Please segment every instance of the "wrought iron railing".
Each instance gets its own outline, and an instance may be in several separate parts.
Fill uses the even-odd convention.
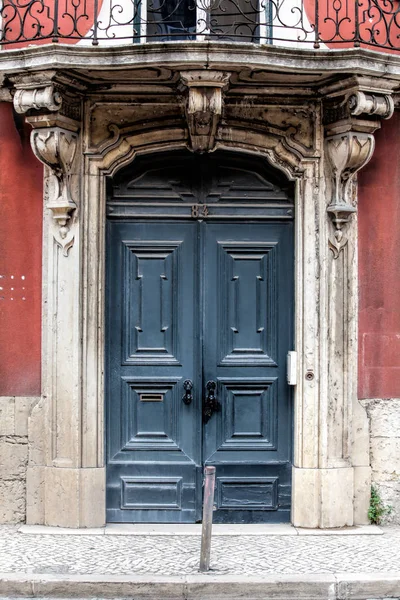
[[[400,0],[2,0],[0,7],[0,45],[6,48],[53,42],[91,44],[163,42],[178,40],[242,42],[316,48],[338,48],[359,47],[380,48],[393,52],[400,51]]]

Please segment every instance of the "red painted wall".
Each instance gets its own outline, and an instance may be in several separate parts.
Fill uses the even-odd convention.
[[[370,163],[359,174],[359,274],[360,296],[359,333],[359,398],[381,398],[400,397],[400,159],[400,113],[396,112],[391,120],[383,122],[381,130],[376,133],[376,150]]]
[[[42,0],[38,2],[15,2],[15,0],[4,0],[1,16],[4,35],[5,48],[20,48],[28,45],[39,45],[53,41],[60,41],[72,45],[90,33],[94,21],[99,20],[100,37],[104,36],[104,25],[107,19],[99,18],[103,0]],[[321,38],[329,48],[345,48],[354,47],[354,32],[358,31],[361,40],[383,46],[382,52],[398,53],[400,29],[399,15],[397,3],[392,0],[369,0],[359,5],[357,13],[355,0],[320,0],[316,11],[317,0],[303,0],[306,14],[312,27],[318,29]],[[285,16],[285,7],[281,7],[283,22],[287,21],[288,26],[295,23],[297,17],[301,20],[295,9],[291,11],[295,18]],[[113,19],[118,22],[119,10],[114,6]],[[293,29],[293,39],[297,39],[297,33]],[[360,47],[370,47],[365,43],[361,42]],[[118,35],[117,28],[110,33]]]
[[[376,48],[382,52],[397,53],[399,49],[399,42],[400,28],[398,7],[396,2],[385,0],[370,0],[360,4],[357,14],[355,1],[335,0],[319,0],[318,7],[318,29],[321,38],[329,48],[347,48],[354,47],[354,39],[358,26],[358,34],[361,40],[372,42],[376,45],[387,46],[387,48]],[[316,26],[316,8],[317,0],[304,0],[305,11],[311,24]],[[365,43],[361,42],[360,47],[372,47]]]
[[[29,144],[30,127],[23,124],[23,119],[18,119],[18,128],[14,120],[11,103],[0,103],[0,362],[0,396],[16,395],[25,396],[40,394],[41,310],[41,272],[43,169],[41,163],[34,157]]]
[[[99,15],[103,0],[73,0],[41,0],[41,2],[15,2],[15,0],[4,0],[2,14],[2,25],[4,33],[5,47],[14,48],[20,48],[28,45],[39,45],[58,40],[58,36],[66,36],[62,39],[62,43],[74,44],[87,35],[93,24],[95,17]]]

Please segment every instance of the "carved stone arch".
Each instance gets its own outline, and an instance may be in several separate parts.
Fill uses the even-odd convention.
[[[99,161],[101,172],[105,175],[112,176],[123,167],[134,161],[136,156],[151,153],[167,152],[176,149],[187,149],[192,151],[184,129],[171,128],[162,130],[161,140],[155,140],[153,130],[144,133],[132,131],[131,126],[120,130],[116,125],[112,125],[113,138],[102,144],[91,157],[95,162]],[[221,130],[213,150],[228,150],[232,152],[240,152],[257,156],[264,156],[271,166],[284,173],[291,180],[297,180],[305,175],[304,161],[311,158],[301,154],[298,147],[293,147],[284,135],[278,135],[269,131],[249,130],[245,132],[239,127],[229,127]],[[157,132],[157,122],[153,129]],[[181,133],[181,137],[177,136],[177,132]]]
[[[154,153],[138,152],[130,157],[134,161],[125,161],[110,173],[105,173],[107,177],[108,202],[113,193],[119,198],[131,195],[131,186],[147,189],[145,197],[156,201],[152,191],[155,186],[163,185],[164,190],[163,195],[169,197],[171,202],[175,200],[184,202],[189,211],[193,204],[213,204],[218,202],[220,197],[227,199],[235,188],[240,195],[242,186],[248,186],[250,196],[252,185],[257,188],[257,200],[260,211],[267,202],[286,202],[293,206],[295,193],[295,179],[287,176],[285,171],[276,167],[267,155],[258,151],[221,146],[216,148],[212,153],[193,154],[186,148],[172,148]],[[108,214],[112,217],[113,211],[119,209],[107,206]],[[135,198],[142,204],[147,202],[135,194]],[[243,203],[247,203],[247,195],[243,195]],[[289,215],[293,214],[292,207]]]
[[[276,151],[276,149],[271,149],[264,146],[254,146],[254,144],[246,144],[233,140],[230,142],[225,141],[217,143],[214,151],[219,150],[226,150],[256,157],[263,157],[271,167],[283,173],[289,181],[298,181],[304,174],[305,169],[302,166],[302,161],[297,162],[288,160],[288,153],[284,152]]]
[[[227,131],[222,130],[220,138],[216,144],[215,149],[223,148],[235,151],[240,151],[256,155],[263,155],[272,166],[285,173],[290,180],[295,180],[301,177],[304,173],[304,167],[303,163],[306,157],[301,154],[298,149],[292,147],[287,141],[284,136],[279,136],[266,131],[264,132],[248,130],[244,132],[242,128],[233,128],[227,128]]]

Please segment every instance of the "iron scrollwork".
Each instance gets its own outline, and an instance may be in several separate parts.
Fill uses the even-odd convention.
[[[147,41],[237,41],[253,43],[294,45],[303,44],[317,47],[342,48],[365,46],[400,51],[400,5],[398,0],[315,0],[311,2],[304,0],[117,0],[88,2],[84,0],[8,0],[2,3],[0,10],[0,45],[10,49],[14,44],[51,42],[87,39],[94,45],[109,40],[119,40],[128,43],[143,43]]]
[[[207,424],[214,412],[219,412],[221,409],[221,405],[219,401],[215,398],[216,382],[214,381],[208,381],[206,385],[207,393],[203,406],[203,420]]]

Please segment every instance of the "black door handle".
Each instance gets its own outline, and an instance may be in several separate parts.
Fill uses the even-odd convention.
[[[211,380],[207,382],[206,387],[207,391],[207,395],[204,401],[203,406],[203,418],[205,423],[207,423],[215,411],[216,412],[220,411],[221,407],[220,402],[216,399],[215,394],[216,386],[216,382]]]
[[[185,392],[182,399],[183,403],[187,405],[190,405],[193,400],[192,387],[193,389],[193,382],[188,379],[184,381],[183,385]]]

